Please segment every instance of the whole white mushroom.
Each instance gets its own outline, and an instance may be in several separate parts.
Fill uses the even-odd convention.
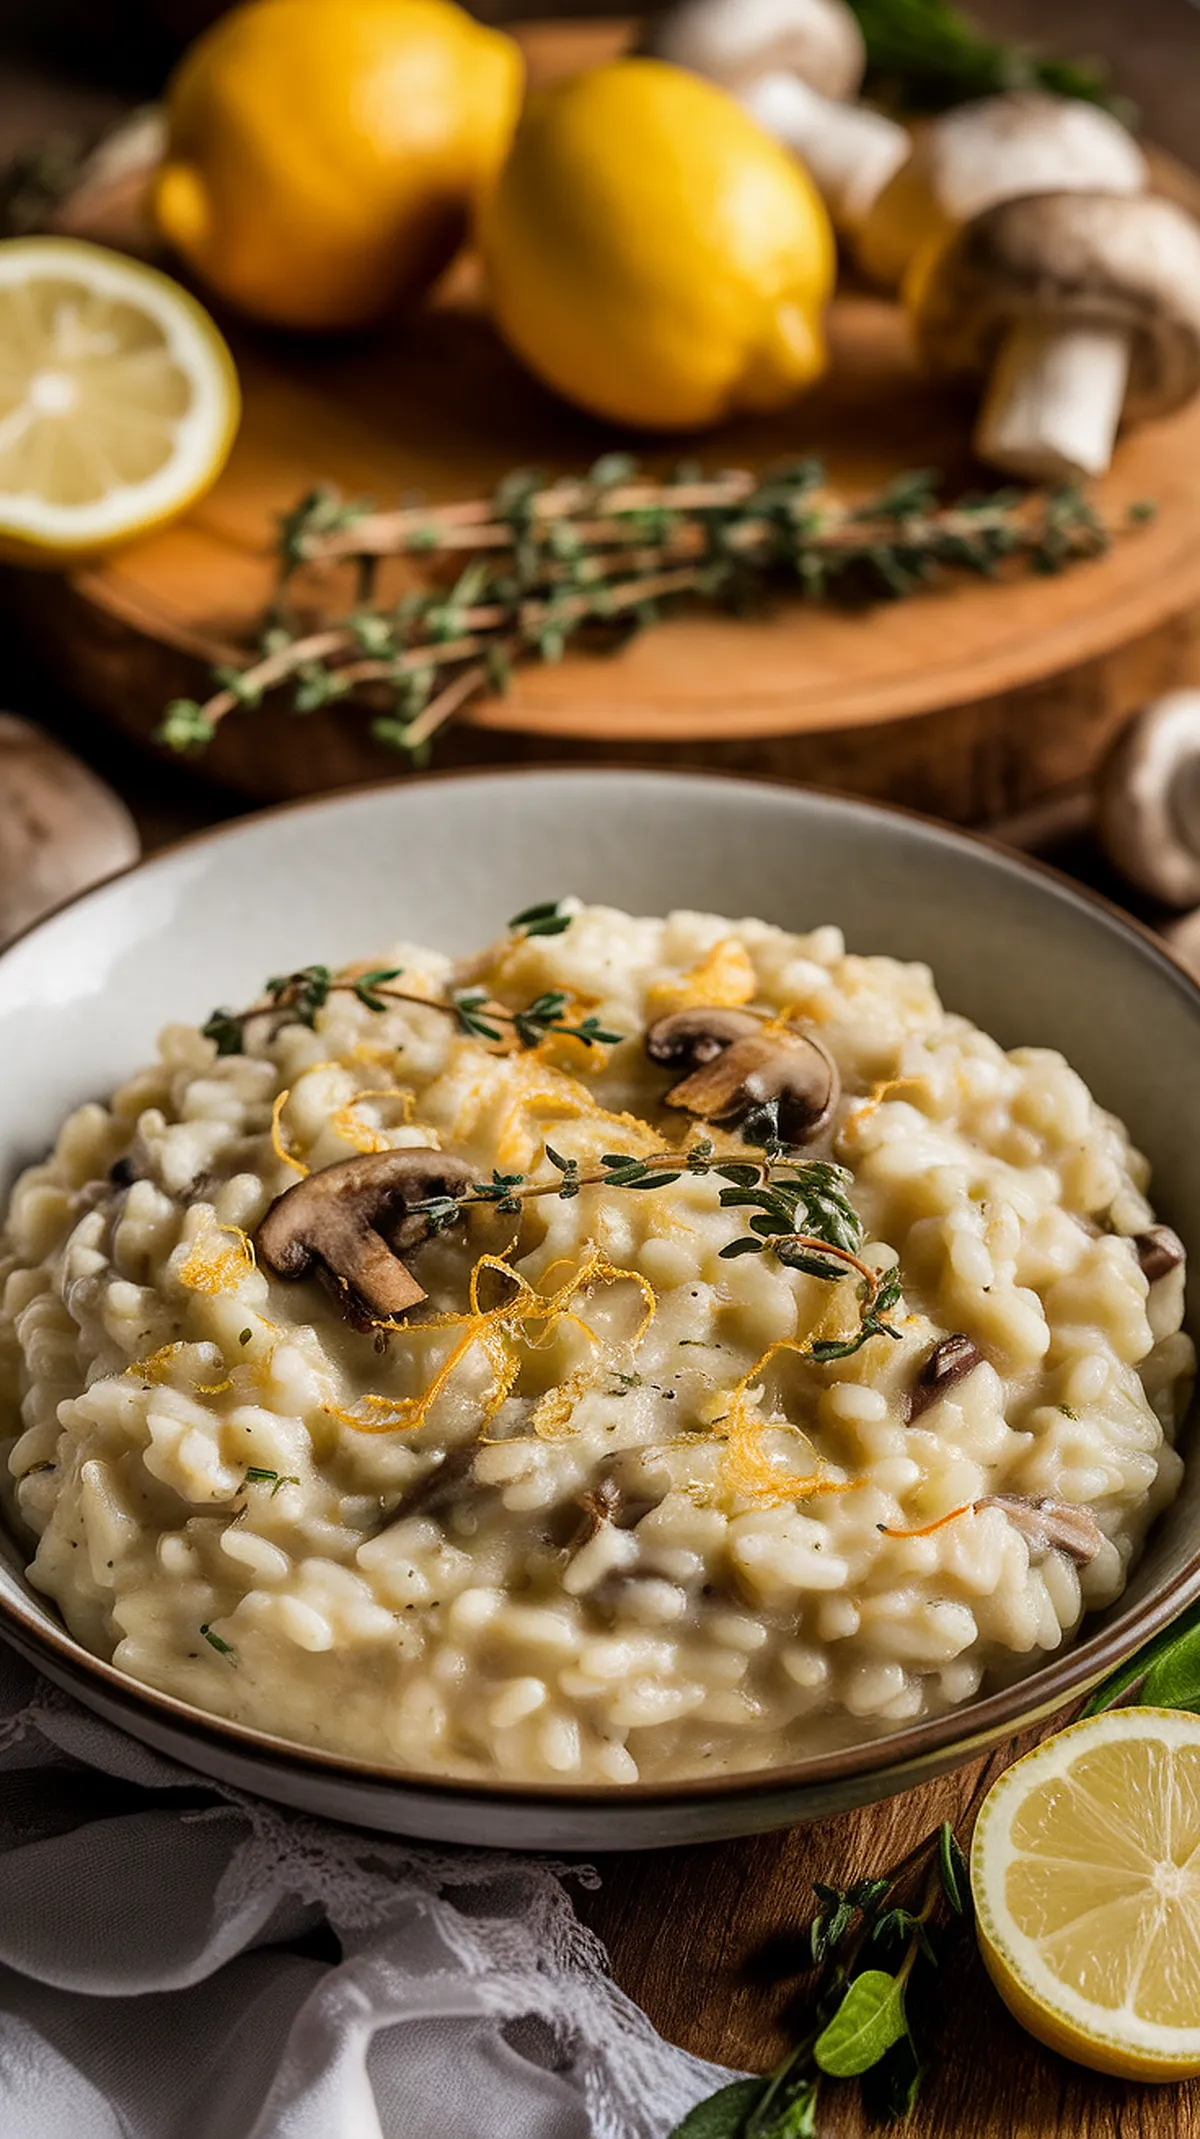
[[[1158,196],[1058,191],[1002,201],[912,261],[904,291],[919,356],[933,376],[984,380],[985,392],[972,443],[980,459],[1006,472],[1041,483],[1100,476],[1110,465],[1118,424],[1169,414],[1200,390],[1200,224],[1175,202]]]
[[[136,828],[125,806],[105,783],[50,737],[26,721],[0,713],[0,946],[68,898],[137,861],[141,849]]]
[[[648,25],[641,48],[661,59],[701,75],[729,90],[766,131],[801,157],[825,199],[835,225],[844,232],[854,231],[874,198],[908,156],[911,138],[906,128],[880,112],[854,102],[865,68],[865,49],[858,21],[843,0],[680,0]]]
[[[874,281],[898,289],[915,254],[1000,201],[1028,194],[1053,191],[1141,192],[1149,177],[1146,160],[1129,131],[1108,113],[1094,105],[1037,91],[1013,91],[960,105],[917,129],[910,154],[873,198],[854,234],[854,253],[859,264]]]

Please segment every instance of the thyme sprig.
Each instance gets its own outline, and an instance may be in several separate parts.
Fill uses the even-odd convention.
[[[899,2120],[911,2111],[927,2059],[926,2030],[918,2011],[921,1995],[942,1966],[956,1926],[966,1918],[970,1904],[966,1863],[952,1828],[945,1822],[891,1868],[843,1886],[815,1884],[818,1907],[806,1939],[814,1973],[799,2037],[770,2074],[733,2083],[700,2103],[676,2128],[670,2139],[816,2139],[818,2099],[828,2081],[864,2079],[876,2116]]]
[[[547,990],[523,1007],[512,1011],[492,1001],[483,987],[452,989],[444,999],[392,986],[403,975],[403,967],[382,967],[356,974],[341,974],[325,964],[312,964],[266,981],[262,999],[239,1011],[221,1005],[211,1012],[200,1030],[215,1043],[219,1056],[243,1053],[247,1027],[261,1017],[272,1019],[274,1032],[289,1023],[314,1027],[316,1016],[334,994],[349,994],[374,1014],[384,1013],[394,1002],[411,1003],[454,1019],[462,1033],[496,1043],[504,1038],[503,1026],[510,1029],[524,1050],[553,1035],[574,1038],[587,1047],[619,1044],[625,1035],[607,1029],[593,1013],[571,1023],[563,1015],[569,999],[563,990]],[[572,915],[557,901],[538,905],[515,917],[509,926],[520,937],[557,935],[570,926]]]
[[[841,1166],[822,1160],[804,1160],[773,1136],[760,1158],[741,1160],[718,1155],[711,1139],[703,1137],[685,1148],[640,1155],[605,1153],[594,1170],[582,1172],[576,1159],[564,1157],[548,1143],[543,1148],[557,1178],[531,1182],[524,1174],[494,1171],[490,1179],[473,1182],[461,1195],[427,1198],[408,1207],[407,1216],[423,1215],[430,1236],[457,1224],[467,1206],[487,1204],[499,1214],[517,1214],[526,1201],[547,1197],[570,1201],[588,1188],[642,1192],[666,1187],[684,1177],[714,1174],[725,1183],[718,1196],[721,1208],[751,1208],[750,1231],[720,1249],[722,1258],[769,1253],[787,1267],[831,1283],[855,1274],[859,1318],[856,1328],[843,1339],[814,1341],[808,1355],[821,1364],[853,1355],[873,1336],[900,1337],[886,1317],[901,1295],[899,1266],[878,1273],[861,1258],[864,1227],[846,1192],[851,1176]]]
[[[172,701],[158,731],[159,740],[180,752],[204,749],[226,717],[285,687],[299,715],[367,691],[378,702],[371,733],[416,765],[426,763],[435,734],[479,695],[505,691],[514,662],[558,660],[573,640],[610,648],[687,600],[743,611],[773,587],[813,601],[857,602],[907,597],[957,571],[993,578],[1009,567],[1050,573],[1107,549],[1113,530],[1075,487],[1031,495],[1011,488],[943,503],[935,470],[908,472],[856,505],[830,493],[821,462],[810,458],[760,474],[736,470],[707,475],[690,464],[657,481],[625,455],[609,454],[583,477],[547,482],[533,471],[511,473],[488,498],[384,512],[320,486],[299,502],[280,524],[278,585],[253,659],[215,670],[208,699]],[[296,608],[294,579],[302,567],[348,564],[354,567],[355,601],[345,614],[313,627]],[[424,583],[390,604],[377,600],[378,567],[386,556],[421,560]]]

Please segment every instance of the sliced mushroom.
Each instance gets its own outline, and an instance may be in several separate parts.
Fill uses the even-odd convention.
[[[895,119],[853,100],[861,82],[866,58],[863,36],[853,12],[842,0],[680,0],[648,25],[643,48],[653,55],[715,81],[734,95],[761,127],[801,157],[840,228],[853,229],[909,152],[910,134]]]
[[[616,1481],[609,1473],[602,1473],[595,1483],[577,1495],[574,1505],[580,1512],[582,1518],[571,1544],[577,1549],[590,1542],[605,1524],[615,1520],[622,1508],[622,1494]]]
[[[1132,1238],[1140,1267],[1149,1284],[1153,1284],[1179,1266],[1185,1261],[1186,1253],[1182,1240],[1170,1227],[1159,1224]]]
[[[1086,1565],[1094,1558],[1105,1541],[1104,1533],[1088,1509],[1046,1497],[1035,1498],[1016,1495],[992,1495],[975,1502],[977,1508],[995,1507],[1001,1510],[1038,1553],[1056,1549],[1064,1552],[1079,1565]]]
[[[908,1400],[908,1424],[913,1422],[983,1362],[983,1356],[966,1334],[956,1333],[940,1341],[923,1364]]]
[[[263,1262],[279,1277],[293,1282],[316,1272],[327,1284],[347,1319],[362,1328],[380,1319],[399,1318],[427,1296],[401,1258],[429,1235],[425,1215],[411,1212],[412,1205],[434,1198],[462,1196],[474,1178],[464,1161],[423,1146],[366,1154],[316,1171],[284,1192],[269,1208],[257,1232],[257,1246]]]
[[[779,1135],[793,1145],[812,1141],[829,1122],[841,1092],[836,1064],[816,1038],[793,1027],[770,1027],[750,1013],[713,1006],[679,1011],[657,1021],[646,1033],[645,1048],[653,1060],[688,1072],[666,1095],[666,1103],[713,1122],[734,1120],[758,1108],[776,1103]]]
[[[1166,197],[1058,190],[1003,201],[913,259],[904,292],[921,358],[937,377],[983,377],[987,383],[973,444],[982,461],[1039,483],[1103,474],[1110,464],[1118,423],[1170,414],[1200,388],[1200,223]]]

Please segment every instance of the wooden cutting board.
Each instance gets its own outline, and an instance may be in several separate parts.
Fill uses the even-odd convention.
[[[580,656],[520,671],[509,698],[489,701],[438,744],[439,764],[595,759],[775,773],[902,800],[966,821],[1018,808],[1086,775],[1108,735],[1141,699],[1179,677],[1200,582],[1200,402],[1123,440],[1100,501],[1114,517],[1142,498],[1158,502],[1155,522],[1117,541],[1108,556],[1053,578],[974,583],[854,614],[783,601],[754,623],[695,613],[646,632],[617,657]],[[225,320],[243,379],[246,418],[232,460],[216,488],[175,528],[67,581],[9,574],[8,588],[61,682],[144,743],[173,695],[203,695],[206,664],[237,654],[268,593],[276,518],[320,479],[386,501],[414,491],[434,500],[480,493],[514,465],[578,471],[603,451],[636,443],[555,400],[509,357],[481,311],[473,276],[458,273],[433,307],[367,337],[301,342]],[[832,370],[817,391],[780,416],[737,423],[699,439],[644,441],[649,460],[664,467],[685,450],[712,466],[753,465],[818,452],[839,487],[863,495],[906,468],[939,466],[953,486],[988,480],[969,458],[970,408],[917,376],[897,305],[848,288],[832,308]],[[370,741],[363,713],[342,708],[298,720],[273,706],[227,720],[203,767],[241,793],[266,800],[397,774],[397,759]],[[535,81],[560,76],[621,49],[628,26],[573,22],[521,31]],[[1200,182],[1163,161],[1159,181],[1200,209]]]
[[[965,1841],[989,1783],[1040,1735],[1034,1732],[986,1759],[889,1802],[811,1826],[720,1845],[599,1859],[602,1884],[577,1894],[576,1907],[607,1943],[616,1979],[667,2036],[700,2055],[740,2068],[767,2071],[794,2039],[803,2016],[804,1936],[813,1913],[813,1881],[840,1884],[892,1864],[947,1817]],[[909,2139],[1196,2139],[1200,2132],[1200,2082],[1161,2086],[1125,2083],[1085,2070],[1041,2047],[1014,2023],[991,1986],[968,1932],[951,1951],[943,1979],[943,1997],[925,2080],[910,2122],[899,2128],[868,2124],[857,2088],[845,2083],[827,2085],[817,2110],[820,2139],[862,2139],[898,2128]]]

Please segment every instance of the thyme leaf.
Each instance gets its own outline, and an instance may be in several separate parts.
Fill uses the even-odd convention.
[[[525,1049],[532,1049],[549,1036],[573,1037],[587,1047],[619,1045],[627,1035],[608,1029],[592,1012],[572,1023],[564,1014],[568,997],[560,990],[546,991],[525,1007],[510,1010],[492,1001],[481,986],[454,990],[445,998],[431,997],[392,986],[404,969],[379,967],[362,974],[339,974],[327,965],[313,964],[267,980],[263,999],[240,1011],[221,1006],[211,1012],[200,1030],[215,1043],[219,1056],[244,1052],[246,1026],[261,1017],[274,1018],[274,1030],[289,1022],[314,1027],[317,1014],[335,993],[349,993],[372,1013],[383,1013],[395,1002],[409,1003],[453,1018],[464,1033],[493,1043],[503,1039],[506,1026]],[[570,926],[572,916],[559,916],[562,929]]]

